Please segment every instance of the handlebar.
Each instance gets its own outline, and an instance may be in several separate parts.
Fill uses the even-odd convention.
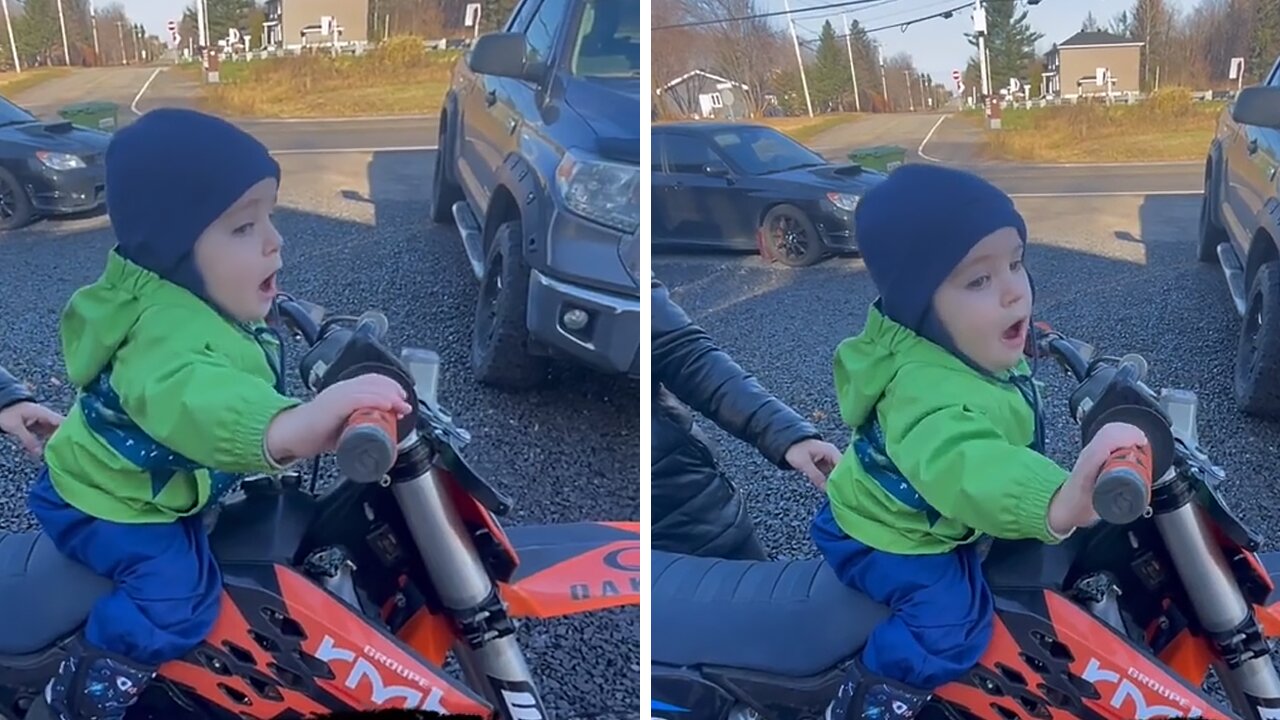
[[[379,481],[389,472],[397,457],[396,429],[397,419],[394,413],[377,409],[360,409],[351,414],[344,425],[336,450],[336,460],[341,471],[352,480],[363,483],[374,483]]]
[[[1146,513],[1151,499],[1152,473],[1152,453],[1149,446],[1131,446],[1113,451],[1101,468],[1092,496],[1093,507],[1103,521],[1119,525],[1130,523]]]

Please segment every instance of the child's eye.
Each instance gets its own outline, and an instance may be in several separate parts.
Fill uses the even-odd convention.
[[[1010,265],[1010,269],[1015,272],[1023,268],[1023,261],[1024,260],[1020,259],[1015,261]]]
[[[990,276],[986,275],[983,275],[969,282],[966,287],[974,290],[979,289],[985,285],[990,280]]]
[[[256,223],[250,222],[241,225],[234,230],[233,233],[238,235],[245,234],[251,231]]]

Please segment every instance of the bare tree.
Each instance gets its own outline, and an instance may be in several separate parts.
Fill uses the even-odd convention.
[[[763,17],[704,26],[699,33],[705,40],[711,66],[709,71],[746,85],[744,103],[753,115],[760,113],[764,105],[764,95],[770,89],[777,71],[786,60],[789,47],[783,33]],[[686,0],[686,13],[693,21],[752,16],[762,11],[756,0]]]
[[[695,28],[671,28],[654,31],[651,35],[651,85],[655,92],[653,104],[666,116],[669,109],[680,115],[686,115],[696,108],[696,98],[689,99],[687,89],[677,88],[667,92],[666,102],[656,92],[666,84],[690,71],[698,69],[702,59],[698,50],[702,40]],[[651,14],[652,27],[678,24],[689,19],[684,0],[653,0]]]

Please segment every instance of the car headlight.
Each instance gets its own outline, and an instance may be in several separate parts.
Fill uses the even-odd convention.
[[[46,166],[55,170],[68,170],[87,167],[81,158],[75,155],[66,153],[47,151],[37,151],[34,155]]]
[[[860,198],[856,195],[847,193],[839,193],[831,192],[826,194],[826,198],[836,207],[841,210],[852,213],[855,209]]]
[[[638,166],[587,158],[568,150],[557,166],[555,176],[555,187],[567,209],[575,214],[627,233],[635,232],[639,225],[639,187],[640,175]]]
[[[619,244],[619,257],[628,274],[635,283],[639,285],[640,244],[639,233],[633,232],[625,236]]]

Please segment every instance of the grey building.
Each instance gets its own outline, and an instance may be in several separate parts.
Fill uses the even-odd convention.
[[[1044,77],[1044,94],[1049,97],[1075,98],[1080,96],[1105,95],[1108,91],[1107,83],[1113,93],[1140,92],[1141,41],[1131,40],[1101,31],[1081,31],[1055,46],[1047,53]],[[1108,81],[1098,85],[1099,68],[1105,68]]]
[[[332,42],[331,23],[336,23],[339,44],[361,44],[369,42],[368,30],[369,0],[267,0],[265,7],[266,19],[263,36],[264,46],[293,49],[311,45],[327,46]]]

